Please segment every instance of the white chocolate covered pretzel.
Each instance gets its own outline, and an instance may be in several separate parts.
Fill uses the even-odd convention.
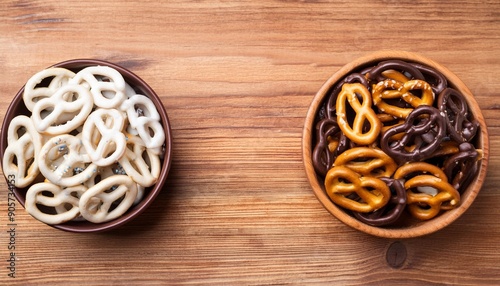
[[[136,130],[136,132],[144,142],[147,148],[151,148],[152,149],[161,147],[165,141],[165,134],[162,126],[160,122],[161,118],[153,102],[147,97],[143,95],[137,94],[129,98],[122,104],[121,109],[125,111],[127,114],[129,122],[131,128]],[[128,129],[133,135],[135,132]]]
[[[61,87],[66,84],[70,79],[74,77],[75,73],[67,69],[63,68],[55,68],[49,68],[41,71],[32,76],[27,82],[24,87],[23,98],[25,105],[29,111],[33,111],[34,106],[36,102],[43,98],[49,97],[57,91]],[[37,86],[43,81],[50,81],[46,86]]]
[[[161,165],[159,156],[145,147],[144,143],[140,137],[134,136],[128,136],[126,152],[120,159],[119,162],[128,176],[129,175],[136,182],[140,185],[146,187],[152,186],[157,180],[160,173]]]
[[[97,168],[97,172],[94,172],[88,180],[83,183],[88,188],[89,188],[95,185],[106,178],[111,177],[117,175],[128,175],[120,164],[116,163],[111,165]],[[137,204],[141,201],[144,196],[145,192],[145,187],[137,183],[137,195],[134,201],[133,205]]]
[[[17,187],[25,187],[34,181],[39,172],[37,156],[41,148],[41,136],[36,130],[32,122],[27,116],[19,115],[12,119],[9,125],[7,139],[8,145],[3,156],[3,171],[5,175],[15,175],[15,181],[14,185]]]
[[[114,219],[120,216],[128,210],[132,206],[137,195],[137,185],[129,176],[123,175],[116,175],[111,177],[106,178],[87,190],[80,198],[79,204],[81,215],[88,221],[96,223],[103,223]],[[100,202],[96,210],[95,205],[96,197]]]
[[[80,84],[88,84],[96,106],[103,108],[118,108],[122,102],[126,99],[126,84],[122,75],[116,70],[110,67],[104,66],[92,66],[80,70],[71,81],[71,83]]]
[[[32,112],[32,116],[36,129],[40,132],[55,135],[69,133],[83,123],[92,110],[93,106],[93,100],[88,90],[80,85],[72,85],[68,84],[61,87],[51,96],[40,100],[35,104]],[[66,116],[72,118],[66,122],[61,123],[61,117]],[[41,116],[45,113],[45,117]]]
[[[39,220],[48,224],[59,224],[76,218],[79,214],[79,199],[72,193],[82,193],[85,191],[85,187],[81,185],[65,188],[49,182],[44,182],[35,184],[29,188],[26,194],[26,202],[25,200],[26,209],[31,215]],[[59,211],[54,210],[57,207]],[[48,212],[46,209],[52,210]],[[44,210],[41,209],[42,206]]]
[[[96,109],[87,119],[83,127],[82,134],[82,141],[88,154],[94,163],[99,166],[105,166],[117,161],[124,154],[126,146],[126,140],[125,136],[122,132],[125,123],[125,119],[120,111],[113,109]],[[92,140],[96,133],[97,133],[100,138],[99,142],[96,145]]]
[[[53,137],[44,144],[40,152],[39,159],[39,164],[40,172],[51,182],[63,186],[73,186],[81,184],[89,178],[90,178],[91,174],[96,171],[97,166],[91,162],[90,158],[82,144],[81,140],[75,136],[66,134]]]

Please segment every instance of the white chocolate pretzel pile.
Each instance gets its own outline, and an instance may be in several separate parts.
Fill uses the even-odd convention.
[[[37,219],[48,224],[58,224],[73,220],[85,220],[95,223],[107,222],[121,216],[132,206],[141,200],[145,189],[155,184],[159,177],[161,166],[160,158],[165,142],[165,133],[160,121],[160,116],[154,104],[149,98],[134,91],[117,70],[107,66],[90,66],[75,73],[65,68],[48,68],[32,76],[25,85],[23,97],[24,104],[31,113],[31,117],[19,115],[12,119],[8,128],[8,145],[5,151],[2,164],[5,176],[15,177],[15,186],[21,188],[30,186],[26,194],[26,210]]]

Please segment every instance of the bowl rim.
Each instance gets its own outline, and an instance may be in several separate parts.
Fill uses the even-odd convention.
[[[164,106],[160,98],[154,90],[140,77],[131,71],[124,67],[106,60],[87,58],[77,58],[63,61],[52,65],[46,68],[61,67],[75,70],[79,70],[85,67],[98,65],[111,67],[119,71],[127,83],[138,89],[145,95],[152,100],[158,111],[165,134],[165,150],[161,168],[158,180],[153,186],[146,188],[150,190],[137,205],[132,206],[121,216],[113,220],[102,223],[92,223],[87,221],[81,222],[72,221],[53,225],[40,222],[57,229],[69,232],[82,233],[91,233],[107,231],[117,228],[131,221],[145,211],[153,202],[162,190],[170,170],[172,158],[172,133],[170,121]],[[3,158],[7,143],[6,136],[10,120],[16,116],[19,108],[18,104],[23,104],[23,94],[25,85],[23,85],[14,97],[7,109],[4,117],[2,121],[2,126],[0,138],[0,158]],[[19,188],[12,186],[12,191],[17,201],[25,208],[25,194],[22,194]],[[7,178],[4,173],[5,179],[10,188]],[[22,189],[30,188],[28,187]]]
[[[394,50],[383,50],[374,52],[358,58],[346,64],[326,80],[322,86],[313,98],[307,112],[302,135],[302,157],[307,178],[315,196],[327,211],[346,225],[371,235],[387,238],[412,238],[427,235],[442,229],[456,220],[469,208],[479,192],[485,179],[486,175],[489,156],[489,136],[483,115],[473,95],[464,83],[454,74],[444,66],[428,58],[413,52]],[[332,202],[324,190],[323,184],[318,179],[312,164],[312,139],[314,127],[314,121],[321,104],[326,97],[328,92],[334,84],[357,69],[389,59],[395,59],[423,64],[435,69],[442,73],[448,81],[454,87],[463,93],[471,111],[480,124],[480,134],[478,142],[483,152],[483,157],[476,177],[463,193],[461,203],[457,208],[447,211],[428,221],[419,222],[414,226],[401,228],[377,227],[366,224],[351,216]]]

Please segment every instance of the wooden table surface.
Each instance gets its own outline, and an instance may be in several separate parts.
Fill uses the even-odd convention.
[[[143,78],[160,95],[171,121],[173,137],[173,158],[171,171],[163,191],[149,209],[135,220],[115,231],[95,234],[74,234],[54,229],[34,219],[18,204],[15,213],[15,278],[9,277],[11,232],[8,225],[7,186],[2,179],[0,188],[0,285],[145,285],[154,284],[275,285],[294,284],[359,285],[446,284],[455,285],[500,284],[500,147],[500,124],[498,113],[500,106],[500,1],[387,1],[117,1],[3,1],[0,5],[0,115],[2,119],[13,96],[32,74],[57,62],[77,58],[103,59],[125,66]],[[477,98],[489,128],[491,150],[488,176],[480,194],[468,212],[448,227],[434,234],[414,239],[394,240],[373,237],[347,227],[329,214],[314,196],[306,178],[302,162],[301,138],[304,119],[313,96],[325,81],[343,65],[361,56],[383,49],[408,50],[440,62],[461,78]],[[406,249],[407,255],[399,268],[391,267],[386,258],[389,247],[394,243]]]

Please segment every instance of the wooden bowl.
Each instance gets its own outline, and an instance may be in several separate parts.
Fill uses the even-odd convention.
[[[144,95],[150,98],[154,104],[160,116],[162,125],[165,133],[165,149],[161,165],[161,169],[159,177],[157,181],[153,186],[146,188],[145,193],[141,201],[137,204],[133,206],[121,216],[113,220],[102,223],[94,223],[86,221],[70,221],[62,224],[50,225],[54,228],[71,232],[98,232],[116,228],[132,220],[144,211],[155,199],[162,189],[167,177],[171,163],[172,140],[170,124],[166,111],[159,97],[149,85],[139,77],[130,71],[120,66],[107,61],[92,59],[74,59],[55,64],[53,67],[61,67],[76,72],[86,67],[99,65],[113,68],[119,72],[125,80],[136,92]],[[29,116],[31,113],[24,104],[23,99],[24,85],[15,96],[7,110],[3,123],[0,138],[0,156],[3,158],[5,150],[7,147],[7,128],[10,122],[15,116],[23,114]],[[16,188],[6,180],[12,190],[18,202],[24,207],[26,193],[30,186],[23,188]]]
[[[489,151],[489,144],[486,124],[480,109],[471,92],[459,78],[443,66],[418,54],[401,51],[380,51],[355,60],[347,64],[328,79],[314,97],[307,114],[303,131],[302,144],[303,160],[307,177],[314,193],[322,205],[334,216],[346,225],[363,232],[376,236],[388,238],[411,238],[430,234],[443,228],[450,224],[466,212],[480,191],[486,175]],[[480,127],[475,139],[475,147],[482,150],[483,156],[476,176],[467,188],[462,192],[459,206],[451,210],[443,211],[437,216],[429,220],[417,220],[405,213],[398,224],[378,227],[366,224],[357,219],[347,211],[333,203],[325,191],[323,179],[316,172],[313,166],[312,155],[316,119],[321,106],[329,94],[333,86],[350,74],[373,66],[384,60],[399,60],[421,64],[433,68],[446,77],[449,86],[455,88],[463,94],[475,119],[479,122]]]

